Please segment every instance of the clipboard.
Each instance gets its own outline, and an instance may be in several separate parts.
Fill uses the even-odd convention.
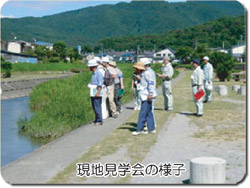
[[[194,95],[194,96],[197,101],[200,100],[204,95],[205,97],[205,93],[203,89],[202,89],[195,94]]]

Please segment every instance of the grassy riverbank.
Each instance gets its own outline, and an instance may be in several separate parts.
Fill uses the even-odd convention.
[[[86,69],[86,68],[83,64],[79,62],[80,63],[67,63],[62,62],[58,63],[52,63],[48,64],[40,63],[35,64],[25,63],[17,63],[12,65],[13,67],[11,71],[14,72],[30,72],[47,71],[66,71],[77,68],[78,69]]]
[[[54,80],[42,84],[37,86],[32,92],[30,96],[30,106],[34,114],[30,120],[21,120],[19,123],[21,129],[30,135],[43,138],[48,137],[58,137],[84,124],[89,122],[94,119],[94,115],[89,97],[89,90],[87,86],[90,80],[91,76],[91,72],[88,71],[78,75],[72,77],[68,79],[58,80]],[[131,88],[131,81],[133,73],[133,69],[131,64],[118,64],[119,68],[122,70],[124,77],[124,83],[126,92],[123,98],[123,103],[133,100],[133,94]],[[160,72],[160,65],[152,65],[156,72]],[[178,76],[178,71],[176,71],[174,76]],[[158,87],[161,81],[157,79]]]

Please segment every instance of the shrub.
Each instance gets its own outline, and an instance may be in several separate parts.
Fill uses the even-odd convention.
[[[1,56],[1,72],[3,73],[3,77],[6,78],[11,77],[11,73],[12,65],[9,61],[7,61],[3,58]]]

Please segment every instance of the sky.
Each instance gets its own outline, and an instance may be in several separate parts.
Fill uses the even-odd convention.
[[[50,15],[67,11],[79,9],[91,6],[93,6],[105,4],[115,4],[119,2],[128,2],[131,0],[119,0],[121,1],[113,0],[96,0],[92,1],[86,0],[56,0],[52,1],[44,0],[31,0],[27,1],[23,0],[9,0],[11,1],[3,0],[5,1],[1,1],[1,18],[5,17],[12,18],[17,18],[29,16],[38,17],[47,16],[45,15]],[[186,0],[168,0],[172,2],[184,1]]]

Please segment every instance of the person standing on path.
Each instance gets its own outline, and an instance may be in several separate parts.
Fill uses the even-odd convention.
[[[104,85],[103,84],[102,91],[102,105],[101,103],[102,111],[102,119],[104,120],[108,118],[109,116],[107,105],[107,104],[106,100],[107,102],[108,91],[106,86]],[[100,71],[100,72],[104,78],[105,74],[105,70],[102,64],[102,62],[100,58],[96,56],[93,59],[97,61],[98,65],[97,70]]]
[[[170,62],[170,58],[168,56],[164,58],[164,61],[161,69],[162,71],[162,76],[161,74],[157,74],[162,80],[162,90],[164,98],[164,110],[167,111],[172,111],[173,109],[173,100],[171,84],[171,79],[174,73],[173,67],[172,66]]]
[[[213,68],[212,64],[209,63],[209,57],[205,56],[203,59],[203,60],[205,64],[203,68],[204,72],[204,80],[205,92],[206,94],[204,103],[210,103],[212,100],[212,92],[213,76]]]
[[[109,65],[115,69],[116,73],[116,77],[114,83],[115,81],[114,97],[114,101],[116,105],[117,112],[119,113],[123,112],[121,110],[122,99],[122,96],[119,96],[119,92],[120,90],[124,90],[123,74],[121,70],[117,67],[116,62],[112,61],[110,61]]]
[[[104,80],[102,75],[100,71],[97,70],[98,62],[97,64],[96,60],[92,59],[93,60],[88,61],[88,66],[90,70],[91,71],[93,72],[90,83],[88,86],[90,89],[90,94],[92,106],[93,110],[94,110],[95,116],[94,124],[97,125],[102,125],[103,122],[102,117],[102,110],[101,106],[102,100],[102,95],[101,93]]]
[[[108,98],[109,110],[111,117],[116,118],[118,117],[118,115],[115,102],[114,101],[114,81],[116,76],[116,72],[114,68],[108,65],[110,61],[108,57],[103,57],[102,59],[103,65],[106,69],[105,75],[104,79],[106,79],[106,73],[111,74],[112,78],[111,78],[110,82],[107,87],[108,91]]]
[[[155,123],[152,111],[152,103],[156,96],[155,80],[155,76],[152,75],[150,71],[146,70],[143,62],[139,61],[134,66],[140,73],[141,71],[141,79],[140,83],[141,91],[141,98],[142,102],[137,124],[137,130],[133,132],[132,131],[132,135],[136,136],[140,134],[151,133],[156,133],[155,127]],[[148,132],[143,132],[145,122],[147,122],[148,130]]]
[[[204,89],[203,85],[204,81],[204,75],[203,71],[200,67],[200,60],[198,59],[194,59],[193,62],[193,66],[195,70],[194,71],[191,77],[192,89],[193,96],[198,92]],[[196,114],[198,117],[203,115],[203,103],[202,101],[203,97],[201,97],[198,101],[194,96],[194,102],[197,110]]]
[[[134,101],[135,107],[134,105],[134,110],[139,110],[141,109],[141,105],[140,90],[140,81],[141,77],[140,73],[138,69],[134,68],[134,73],[132,79],[132,83],[131,88],[133,91],[134,97]]]

